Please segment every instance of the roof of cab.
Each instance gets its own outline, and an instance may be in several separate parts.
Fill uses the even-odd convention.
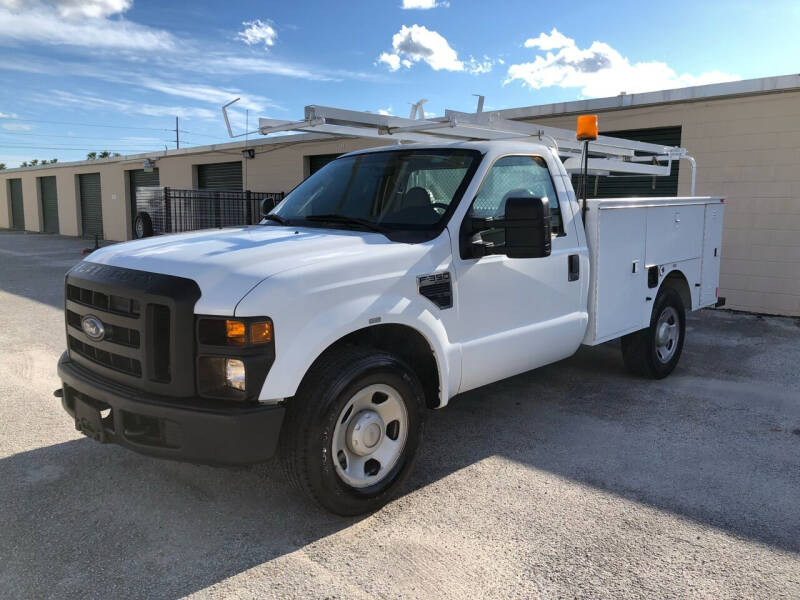
[[[515,140],[484,140],[435,143],[396,144],[387,146],[376,147],[353,151],[342,156],[349,156],[379,152],[431,149],[454,149],[477,150],[484,154],[493,153],[540,153],[549,149],[547,145],[536,140],[517,139]]]

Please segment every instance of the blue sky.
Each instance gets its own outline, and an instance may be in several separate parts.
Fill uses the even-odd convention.
[[[475,110],[474,93],[485,94],[488,110],[798,72],[800,60],[800,2],[735,2],[567,2],[435,0],[378,0],[323,2],[170,2],[143,0],[0,0],[0,161],[10,167],[31,159],[80,160],[91,150],[129,153],[174,147],[174,117],[180,116],[182,147],[227,141],[218,106],[241,95],[234,126],[243,128],[247,108],[251,124],[261,117],[299,119],[306,104],[320,104],[407,116],[412,102],[427,97],[426,112],[441,114],[445,108]]]

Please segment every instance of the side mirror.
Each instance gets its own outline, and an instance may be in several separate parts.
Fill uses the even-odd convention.
[[[281,200],[269,197],[268,197],[261,200],[261,216],[262,218],[271,212],[280,201]]]
[[[463,258],[478,258],[492,254],[503,254],[511,258],[537,258],[549,256],[551,252],[551,227],[549,202],[547,198],[521,197],[513,197],[506,200],[504,217],[478,218],[469,219],[462,230],[461,254]]]
[[[547,198],[530,198],[518,197],[507,199],[505,210],[505,254],[510,258],[536,258],[549,256],[551,252],[551,223],[549,202]]]

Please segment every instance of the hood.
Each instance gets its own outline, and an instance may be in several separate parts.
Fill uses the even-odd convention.
[[[200,314],[231,315],[240,299],[261,281],[277,273],[302,266],[369,253],[388,252],[399,245],[378,233],[327,229],[261,225],[248,227],[204,231],[155,237],[112,245],[93,252],[85,259],[90,262],[189,278],[197,282],[203,293],[194,310]]]

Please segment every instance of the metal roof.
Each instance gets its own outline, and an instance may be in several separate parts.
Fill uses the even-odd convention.
[[[66,167],[106,165],[116,163],[142,161],[147,158],[154,160],[166,157],[181,156],[214,152],[222,152],[234,150],[243,150],[247,148],[256,148],[262,146],[332,140],[335,136],[320,134],[305,133],[293,135],[284,135],[267,138],[260,137],[252,138],[247,141],[240,141],[200,146],[194,146],[180,149],[155,151],[100,159],[60,162],[21,168],[11,168],[0,171],[0,176],[13,172],[26,172],[35,170]]]
[[[503,119],[521,119],[537,117],[571,115],[569,114],[627,109],[642,106],[713,100],[734,97],[796,91],[800,90],[800,74],[787,75],[696,86],[634,94],[622,94],[618,96],[506,109],[495,111]]]

